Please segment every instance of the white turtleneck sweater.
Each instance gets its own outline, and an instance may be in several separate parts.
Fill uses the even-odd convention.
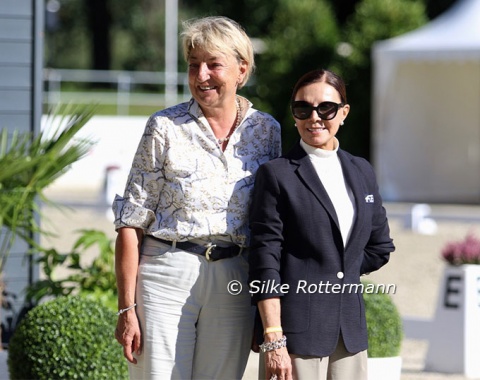
[[[316,148],[307,144],[302,140],[299,142],[308,155],[335,209],[339,224],[344,245],[345,246],[349,238],[355,215],[355,204],[353,194],[350,188],[345,181],[340,161],[337,154],[339,147],[339,141],[335,138],[335,150],[325,150],[320,148]]]

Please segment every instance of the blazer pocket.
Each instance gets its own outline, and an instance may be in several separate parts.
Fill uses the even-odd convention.
[[[308,293],[305,298],[301,296],[302,300],[292,300],[293,302],[289,302],[291,297],[286,296],[282,301],[281,311],[282,327],[285,332],[292,333],[299,333],[306,332],[310,327],[310,298]],[[299,295],[293,295],[294,297]]]

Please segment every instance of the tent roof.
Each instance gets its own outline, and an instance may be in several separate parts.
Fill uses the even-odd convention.
[[[400,59],[416,59],[420,60],[441,59],[480,59],[480,0],[458,0],[451,8],[421,28],[397,37],[375,43],[373,50],[373,54],[390,55]]]

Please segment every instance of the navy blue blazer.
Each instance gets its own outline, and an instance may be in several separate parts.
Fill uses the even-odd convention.
[[[372,166],[365,159],[357,157],[339,149],[338,154],[345,179],[354,194],[356,214],[349,239],[345,248],[343,242],[335,209],[308,156],[298,142],[288,154],[264,164],[257,171],[250,213],[251,240],[249,260],[250,264],[250,289],[254,305],[261,299],[281,296],[281,323],[287,339],[287,347],[290,353],[320,357],[329,356],[334,352],[341,332],[348,352],[354,353],[367,349],[368,343],[363,297],[359,287],[361,275],[377,270],[388,262],[390,253],[395,249],[390,234],[388,222]],[[259,332],[264,330],[258,325]]]

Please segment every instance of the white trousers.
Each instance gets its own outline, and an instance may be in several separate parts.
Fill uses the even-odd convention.
[[[233,258],[209,262],[202,256],[173,248],[152,238],[146,238],[143,244],[138,273],[136,296],[137,310],[142,332],[142,353],[137,358],[137,365],[128,364],[131,380],[178,379],[241,379],[246,366],[252,341],[253,315],[248,288],[248,263],[243,254]],[[234,281],[240,283],[243,289],[238,295],[229,294],[229,288],[234,294],[239,288]]]

